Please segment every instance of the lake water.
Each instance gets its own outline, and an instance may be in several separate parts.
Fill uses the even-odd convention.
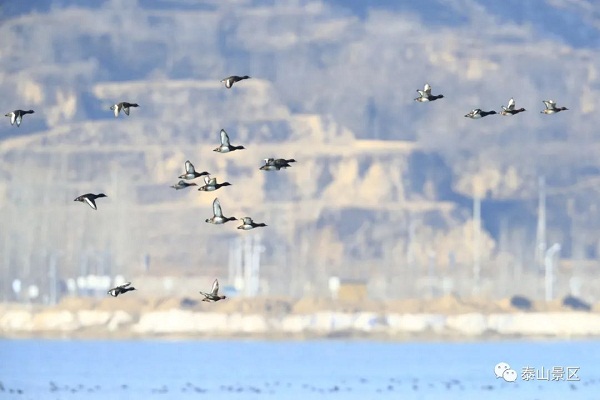
[[[217,400],[240,399],[442,399],[446,400],[493,399],[600,399],[600,345],[596,341],[444,343],[398,343],[359,341],[254,341],[232,340],[206,341],[69,341],[47,340],[0,340],[0,399],[111,399],[184,399],[211,398]],[[500,362],[506,362],[518,373],[517,381],[511,383],[495,377],[494,366]],[[542,379],[547,371],[556,368],[549,381],[538,379],[523,381],[522,376],[523,367],[532,367]],[[578,367],[576,376],[566,377],[568,367],[571,374]],[[564,369],[565,375],[560,379],[560,368]]]

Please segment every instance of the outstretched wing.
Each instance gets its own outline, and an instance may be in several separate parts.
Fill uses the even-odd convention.
[[[209,184],[211,180],[210,175],[205,175],[203,179],[204,179],[205,186],[206,185],[208,185]]]
[[[424,87],[424,93],[428,96],[432,95],[431,94],[431,87],[427,82]]]
[[[221,129],[220,133],[221,139],[221,145],[228,147],[230,146],[230,140],[228,136],[228,135],[224,129]]]
[[[20,114],[19,113],[16,117],[15,121],[17,126],[20,126],[22,119],[22,115]]]
[[[222,211],[218,198],[215,198],[214,202],[213,200],[213,212],[214,216],[219,217],[223,217]]]
[[[242,219],[242,223],[245,225],[250,225],[252,223],[252,219],[249,217],[243,217]]]
[[[192,163],[188,160],[185,163],[185,170],[187,174],[193,174],[195,173],[195,169]]]
[[[219,288],[219,284],[217,279],[214,280],[211,291],[211,295],[216,296],[218,293]]]
[[[207,184],[207,185],[211,186],[215,186],[217,183],[217,178],[210,178],[210,179]]]
[[[94,199],[89,198],[91,197],[85,196],[83,198],[84,200],[92,209],[97,210],[97,207]]]
[[[126,282],[128,283],[123,284],[117,287],[119,288],[123,288],[127,287],[131,285],[131,282]]]
[[[16,120],[16,114],[17,113],[13,112],[8,115],[10,115],[10,119],[11,125],[15,125],[14,124]]]
[[[129,106],[123,106],[123,110],[125,114],[129,116],[130,114],[130,110]]]
[[[554,109],[556,105],[556,103],[552,100],[544,100],[543,102],[545,105],[546,109]]]
[[[508,103],[507,108],[509,110],[514,110],[515,107],[515,103],[514,98],[511,98]]]

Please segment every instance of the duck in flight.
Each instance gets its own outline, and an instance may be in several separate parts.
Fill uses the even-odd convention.
[[[213,151],[223,153],[233,152],[232,151],[245,149],[245,147],[243,146],[233,146],[230,144],[230,140],[228,135],[226,131],[222,128],[220,132],[220,137],[221,145],[213,150]]]
[[[226,298],[226,296],[218,294],[219,288],[219,284],[217,278],[213,283],[212,288],[210,293],[206,293],[201,291],[199,293],[203,295],[205,299],[202,299],[202,301],[211,302],[216,302],[222,300]]]
[[[233,217],[224,217],[222,211],[218,198],[215,198],[213,202],[213,217],[206,219],[205,222],[215,224],[223,224],[229,221],[237,220],[237,218]]]
[[[122,109],[126,115],[129,116],[130,114],[130,108],[133,107],[139,107],[138,103],[120,102],[110,107],[110,110],[113,110],[115,118],[116,118],[120,115],[119,114]]]
[[[188,183],[183,180],[180,180],[179,182],[174,185],[173,185],[169,187],[176,189],[174,190],[179,190],[184,189],[190,186],[197,186],[197,184],[195,183]]]
[[[238,226],[237,229],[248,230],[250,230],[259,227],[266,227],[267,225],[263,223],[256,223],[249,217],[244,217],[240,220],[242,220],[242,225]]]
[[[427,83],[426,83],[423,90],[417,90],[418,94],[419,92],[419,97],[414,99],[415,101],[420,102],[427,102],[436,100],[444,97],[442,94],[438,95],[432,95],[431,92],[431,86]]]
[[[106,195],[102,193],[98,194],[87,193],[87,194],[82,195],[74,199],[74,201],[84,202],[88,204],[92,209],[97,210],[97,208],[95,200],[98,198],[107,197]]]
[[[525,108],[515,109],[515,102],[513,97],[509,101],[507,106],[502,106],[502,110],[503,109],[500,113],[502,115],[514,115],[527,110],[523,109]]]
[[[268,159],[264,159],[265,164],[258,169],[268,171],[276,170],[280,170],[282,168],[286,168],[291,167],[290,163],[295,162],[297,161],[294,159],[284,159],[266,158]]]
[[[11,117],[10,118],[11,125],[14,125],[16,123],[17,127],[19,127],[22,121],[23,116],[27,114],[32,114],[35,112],[32,110],[15,110],[4,115],[7,117]]]
[[[126,292],[136,290],[136,288],[134,287],[130,287],[131,283],[132,282],[128,282],[124,284],[111,289],[106,293],[109,294],[114,297],[116,297],[121,294],[126,293]]]
[[[249,79],[251,78],[248,76],[229,76],[229,77],[222,79],[221,82],[225,83],[225,87],[229,89],[233,86],[233,84],[242,80]]]
[[[551,100],[542,100],[545,105],[545,109],[541,111],[541,113],[548,114],[552,114],[557,113],[561,111],[568,110],[568,108],[564,107],[556,107],[556,105],[555,101]]]
[[[179,176],[180,179],[184,179],[189,180],[194,179],[200,176],[207,175],[209,175],[209,173],[205,171],[200,173],[196,172],[196,171],[193,164],[188,160],[185,163],[185,173]]]
[[[216,178],[212,178],[209,176],[205,176],[204,179],[205,185],[198,188],[198,191],[214,191],[222,187],[232,185],[228,182],[218,183]]]
[[[480,109],[475,109],[473,110],[464,116],[466,117],[474,119],[479,119],[484,117],[488,115],[497,114],[497,112],[493,110],[491,111],[483,111]]]

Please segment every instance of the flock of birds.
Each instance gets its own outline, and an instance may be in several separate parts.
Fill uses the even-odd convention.
[[[171,187],[177,190],[185,189],[192,186],[199,186],[193,182],[186,182],[204,176],[204,185],[200,186],[197,191],[212,192],[227,186],[232,186],[229,182],[218,183],[216,178],[210,176],[209,172],[197,172],[191,161],[187,160],[184,165],[185,172],[179,176],[179,181]],[[266,171],[276,171],[290,167],[296,159],[272,158],[267,158],[259,169]],[[225,217],[222,208],[217,197],[213,201],[213,216],[204,222],[220,225],[230,221],[239,220],[235,217]],[[214,151],[220,153],[227,153],[245,149],[245,146],[232,146],[229,136],[225,130],[221,128],[220,135],[220,144]],[[422,90],[417,90],[419,97],[413,99],[418,102],[429,102],[444,98],[444,94],[432,95],[430,86],[427,82]],[[96,200],[107,196],[103,193],[96,194],[92,193],[86,193],[73,200],[88,204],[92,209],[97,210]],[[214,302],[227,298],[218,294],[219,288],[219,280],[215,279],[210,292],[200,292],[204,297],[203,301]],[[129,117],[130,109],[139,107],[138,103],[120,102],[110,107],[116,119],[122,110]],[[15,110],[4,115],[10,118],[11,125],[20,125],[24,116],[28,114],[33,114],[34,110]],[[263,223],[255,223],[251,217],[243,217],[237,229],[248,230],[268,226]],[[515,98],[511,98],[506,106],[502,106],[501,115],[514,115],[526,111],[524,108],[515,108]],[[569,109],[565,107],[557,107],[553,100],[542,100],[546,108],[540,112],[546,114],[553,114]],[[119,295],[136,289],[131,286],[131,281],[108,290],[108,294],[115,297]],[[493,110],[485,111],[477,107],[464,116],[469,118],[476,119],[499,113]],[[231,89],[235,83],[250,78],[249,76],[230,76],[221,80],[227,89]]]
[[[431,86],[427,83],[426,83],[423,90],[416,89],[420,96],[414,99],[416,102],[429,102],[444,98],[444,94],[434,95],[431,94]],[[526,111],[525,108],[516,109],[514,98],[511,98],[506,106],[501,106],[502,110],[499,114],[502,115],[514,115]],[[551,100],[542,100],[546,108],[539,113],[548,114],[553,114],[569,109],[565,107],[557,107],[555,101]],[[482,118],[489,115],[498,114],[495,110],[487,111],[483,111],[482,109],[476,108],[465,115],[465,117],[476,119]]]
[[[198,185],[193,182],[186,182],[204,176],[204,185],[199,187],[198,191],[211,192],[226,186],[232,186],[229,182],[218,183],[216,178],[205,171],[198,173],[191,161],[187,160],[184,165],[185,172],[179,176],[179,181],[170,187],[179,190]],[[259,170],[270,171],[277,171],[291,167],[290,163],[296,162],[295,159],[272,158],[266,158]],[[224,217],[220,201],[216,197],[213,201],[213,216],[204,222],[220,225],[230,221],[239,220],[235,217]],[[214,151],[220,153],[227,153],[245,149],[244,146],[232,146],[229,136],[225,130],[221,128],[220,135],[220,145]],[[74,201],[85,203],[90,206],[93,210],[97,210],[96,199],[107,197],[104,193],[95,194],[91,192],[75,197]],[[215,302],[225,299],[225,295],[219,295],[219,284],[216,278],[210,292],[200,292],[204,297],[202,301]],[[121,110],[129,117],[131,108],[138,108],[139,104],[122,101],[111,106],[115,118],[119,117]],[[20,126],[25,115],[34,113],[34,110],[15,110],[4,115],[10,118],[11,125]],[[268,226],[264,223],[257,223],[250,217],[242,217],[241,224],[237,228],[245,231]],[[114,297],[137,289],[132,286],[130,281],[111,289],[106,293]],[[230,76],[221,80],[227,89],[231,89],[234,83],[251,78],[248,76]]]

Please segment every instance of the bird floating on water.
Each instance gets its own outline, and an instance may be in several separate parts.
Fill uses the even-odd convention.
[[[84,202],[88,204],[92,209],[97,210],[97,208],[95,200],[98,198],[107,197],[104,193],[96,194],[89,193],[82,195],[74,199],[74,201]]]

